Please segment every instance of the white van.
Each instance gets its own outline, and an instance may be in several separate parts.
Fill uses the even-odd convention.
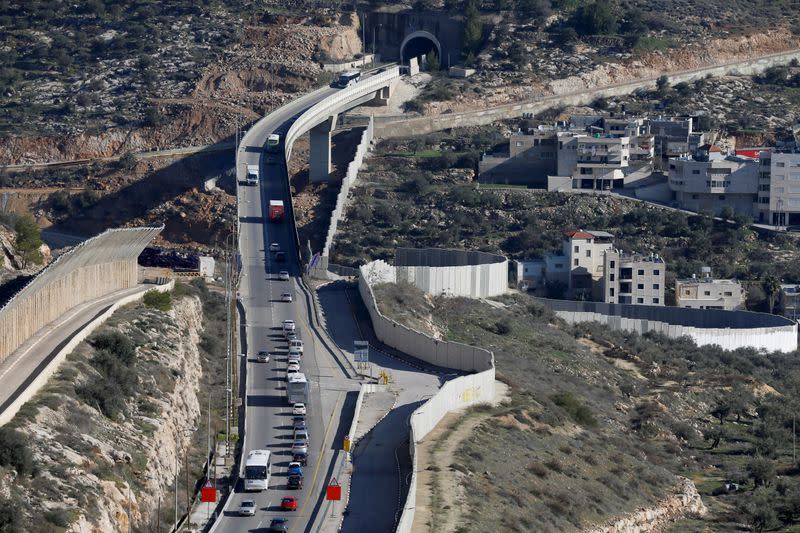
[[[303,341],[298,339],[293,339],[289,341],[289,356],[295,355],[299,356],[303,354],[304,350]]]

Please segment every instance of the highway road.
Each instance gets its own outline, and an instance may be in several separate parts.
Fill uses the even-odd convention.
[[[316,519],[320,518],[321,499],[344,435],[349,427],[358,386],[311,330],[305,294],[300,288],[301,262],[297,256],[294,231],[288,208],[289,192],[286,166],[281,153],[276,164],[267,164],[264,148],[268,134],[276,132],[283,136],[291,121],[305,109],[337,90],[326,88],[309,94],[277,110],[244,137],[238,160],[240,176],[247,165],[260,164],[260,186],[239,186],[240,244],[242,271],[239,294],[244,313],[246,337],[243,347],[249,357],[246,366],[246,414],[242,462],[251,449],[268,449],[273,453],[271,478],[268,490],[258,493],[244,493],[240,483],[214,528],[214,532],[266,531],[272,518],[279,516],[289,518],[290,532],[311,531]],[[286,469],[291,458],[292,428],[291,409],[285,398],[285,389],[287,346],[279,328],[284,319],[295,319],[299,338],[306,344],[301,369],[310,381],[310,401],[308,419],[310,440],[308,465],[304,469],[304,486],[302,490],[286,490]],[[266,216],[270,199],[282,199],[287,206],[284,223],[268,223]],[[239,504],[246,499],[256,500],[257,511],[254,517],[238,517]],[[280,512],[280,500],[286,495],[299,497],[299,509],[295,512]],[[269,251],[269,243],[277,243],[287,256],[286,263],[276,263],[276,254]],[[259,350],[267,350],[273,355],[269,363],[256,363],[255,356]],[[280,302],[281,293],[291,292],[294,302]],[[287,270],[291,276],[287,282],[277,278],[280,270]]]

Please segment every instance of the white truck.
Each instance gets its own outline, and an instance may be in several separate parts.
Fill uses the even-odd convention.
[[[247,165],[246,181],[244,182],[248,185],[258,185],[259,181],[259,169],[258,165]]]

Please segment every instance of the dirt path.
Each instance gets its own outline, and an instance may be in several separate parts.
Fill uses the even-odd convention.
[[[469,437],[477,426],[492,416],[492,413],[479,412],[466,414],[464,409],[447,414],[417,447],[417,482],[416,505],[412,533],[450,532],[455,530],[461,516],[466,510],[463,505],[465,499],[463,486],[460,478],[465,474],[450,468],[457,449],[463,441]],[[508,387],[500,382],[496,382],[496,405],[508,398]]]

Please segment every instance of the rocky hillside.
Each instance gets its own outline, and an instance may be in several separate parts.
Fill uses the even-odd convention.
[[[134,531],[145,531],[155,522],[158,506],[165,512],[169,506],[178,458],[181,462],[200,412],[197,394],[202,374],[199,345],[203,327],[203,312],[199,298],[189,295],[178,300],[169,312],[137,305],[129,306],[117,312],[110,321],[73,352],[53,379],[0,433],[0,448],[17,447],[11,461],[6,450],[1,455],[2,474],[0,478],[0,528],[4,531],[53,531],[63,528],[82,533],[127,531],[130,520]]]

